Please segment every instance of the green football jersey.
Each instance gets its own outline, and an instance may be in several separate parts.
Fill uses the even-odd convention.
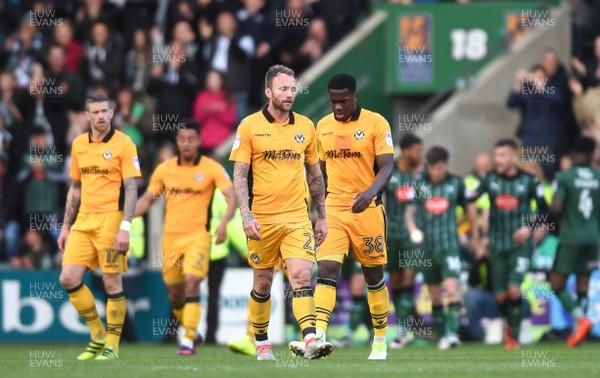
[[[409,236],[407,230],[404,216],[406,208],[415,194],[415,183],[420,181],[420,176],[415,176],[410,172],[403,172],[395,168],[385,190],[385,202],[386,214],[388,222],[388,230],[387,234],[389,238],[404,240],[409,240]]]
[[[560,220],[560,241],[564,243],[588,244],[598,242],[599,238],[600,196],[600,171],[588,166],[574,166],[574,167],[558,174],[557,179],[556,197],[563,199],[563,208]]]
[[[533,230],[532,223],[547,219],[547,205],[543,197],[544,189],[537,178],[523,171],[519,170],[515,176],[507,177],[494,172],[487,175],[482,179],[476,189],[469,194],[469,198],[473,201],[484,193],[488,193],[490,200],[490,211],[489,228],[490,248],[493,252],[513,249],[520,246],[512,238],[513,233],[520,228],[527,227]],[[538,216],[532,214],[531,207],[531,199],[536,202]]]
[[[417,206],[417,217],[416,222],[418,226],[425,234],[424,241],[424,245],[426,249],[434,252],[455,251],[459,251],[459,245],[457,231],[456,206],[460,206],[464,208],[467,202],[464,181],[460,178],[448,173],[446,180],[440,183],[433,184],[426,175],[416,187],[415,197],[412,202]]]

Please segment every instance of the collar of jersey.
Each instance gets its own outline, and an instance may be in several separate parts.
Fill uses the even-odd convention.
[[[349,119],[345,121],[337,121],[341,123],[346,123],[351,121],[355,121],[359,119],[361,111],[361,107],[357,104],[357,107]],[[334,118],[335,120],[335,117]]]
[[[277,120],[269,113],[267,109],[268,105],[263,108],[262,113],[269,123],[272,123]],[[287,123],[284,124],[295,124],[295,119],[294,114],[291,110],[290,113],[290,115]]]
[[[107,144],[113,136],[115,132],[115,129],[111,126],[109,133],[100,141]],[[91,131],[89,131],[88,134],[88,139],[89,143],[93,143],[94,142],[91,137]]]
[[[522,173],[526,173],[524,171],[519,168],[517,170],[517,174],[513,175],[515,176],[509,176],[511,177],[504,175],[506,174],[498,174],[498,176],[506,180],[514,180],[521,176]]]
[[[351,121],[355,121],[359,119],[361,111],[361,107],[357,104],[357,108],[356,109],[350,118]]]
[[[195,160],[194,161],[194,165],[198,165],[199,162],[202,156],[201,155],[200,151],[198,151],[198,154]],[[180,166],[181,164],[181,160],[179,155],[177,158],[177,165]]]

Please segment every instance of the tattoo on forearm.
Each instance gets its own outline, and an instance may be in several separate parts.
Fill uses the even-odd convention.
[[[250,164],[239,162],[234,163],[234,178],[233,176],[234,191],[237,201],[239,207],[243,218],[245,224],[247,219],[248,214],[252,217],[250,213],[249,202],[248,179],[248,175],[250,168]]]
[[[137,186],[134,178],[128,178],[123,180],[123,182],[125,189],[124,213],[124,217],[123,219],[127,221],[131,221],[134,215],[138,196],[137,190]]]
[[[77,180],[72,182],[67,198],[65,213],[63,224],[68,225],[72,225],[76,218],[78,213],[81,202],[81,181]]]
[[[309,183],[309,187],[310,195],[315,206],[317,213],[319,219],[326,219],[325,204],[325,200],[326,196],[324,179],[322,174],[318,174],[310,179]],[[319,166],[315,164],[315,169]]]

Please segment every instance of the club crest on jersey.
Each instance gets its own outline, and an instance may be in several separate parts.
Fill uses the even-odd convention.
[[[105,151],[103,154],[103,156],[105,160],[109,160],[112,156],[112,153],[109,151]]]
[[[354,138],[357,140],[362,140],[364,137],[365,136],[364,131],[363,131],[359,129],[354,134]]]
[[[196,176],[196,180],[198,181],[202,181],[204,179],[204,175],[202,173],[198,173]]]
[[[295,135],[295,139],[297,143],[303,143],[305,141],[305,137],[302,133],[298,133]]]
[[[250,258],[255,264],[259,263],[260,259],[258,255],[256,253],[252,253],[250,256]]]

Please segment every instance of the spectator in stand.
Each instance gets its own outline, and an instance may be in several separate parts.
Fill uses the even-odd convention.
[[[308,23],[309,17],[313,15],[310,7],[307,7],[304,0],[288,0],[287,5],[283,12],[284,17],[276,22],[277,31],[285,36],[277,54],[277,58],[280,63],[289,66],[293,66],[297,55],[307,37],[309,24]]]
[[[123,36],[124,42],[124,50],[127,51],[133,47],[134,39],[130,37],[135,35],[137,29],[148,30],[153,26],[158,5],[156,0],[134,0],[124,1],[120,0],[118,1],[113,1],[117,8],[119,14],[117,27],[115,29]]]
[[[224,72],[234,94],[236,99],[237,119],[238,122],[248,114],[249,93],[251,84],[251,59],[255,51],[255,44],[251,36],[242,34],[238,27],[238,23],[233,13],[229,12],[224,12],[218,15],[216,26],[216,30],[204,43],[201,59],[206,62],[208,68]],[[207,34],[202,33],[202,37],[206,38]]]
[[[52,268],[53,262],[53,250],[49,243],[45,241],[41,232],[29,229],[25,234],[22,255],[22,265],[23,269],[31,270],[46,269]]]
[[[107,85],[110,90],[116,90],[121,74],[123,58],[123,52],[121,48],[121,42],[116,34],[111,35],[109,25],[103,22],[96,22],[92,28],[91,38],[86,42],[85,49],[84,58],[82,62],[82,71],[85,78],[90,85],[102,84]]]
[[[318,61],[329,47],[327,32],[327,28],[324,19],[320,18],[315,18],[311,20],[308,32],[308,36],[300,48],[293,60],[292,67],[294,71],[300,73]]]
[[[0,46],[3,46],[7,37],[18,25],[19,14],[17,6],[10,1],[6,0],[2,0],[0,3],[3,6],[0,6]],[[0,68],[3,65],[0,59]],[[0,51],[0,58],[2,55]]]
[[[170,0],[166,12],[166,24],[163,33],[166,36],[172,36],[177,23],[181,21],[185,21],[190,24],[194,21],[195,17],[193,1],[189,0]],[[170,43],[170,40],[166,41]]]
[[[574,107],[575,118],[584,130],[600,132],[600,86],[590,87],[584,92],[584,87],[578,79],[571,77],[569,82],[570,89],[574,97],[573,109]]]
[[[96,23],[101,22],[109,24],[111,29],[114,30],[114,21],[118,18],[111,8],[105,5],[105,0],[84,0],[81,5],[77,10],[75,14],[75,32],[76,38],[81,41],[86,41],[90,39],[92,35],[92,28]]]
[[[559,151],[559,155],[563,154],[572,147],[574,141],[580,133],[576,123],[573,111],[573,96],[569,88],[568,77],[567,71],[559,60],[557,53],[552,49],[547,49],[542,55],[539,63],[543,68],[548,79],[546,85],[549,88],[553,88],[560,93],[559,111],[561,115],[559,119],[563,127],[563,131],[559,136],[562,141]]]
[[[169,117],[175,121],[191,116],[193,100],[201,85],[200,79],[200,75],[195,65],[185,55],[183,43],[175,41],[168,46],[168,54],[165,64],[161,64],[155,65],[152,69],[151,78],[148,89],[148,93],[156,97],[156,113],[158,116]],[[162,139],[162,135],[155,135],[155,138]],[[174,135],[170,139],[174,139]],[[171,129],[170,132],[175,131]]]
[[[8,155],[0,152],[0,261],[5,260],[15,264],[19,254],[19,249],[20,229],[18,220],[19,216],[17,212],[18,196],[15,183],[12,177],[8,175]]]
[[[597,87],[600,83],[600,36],[597,36],[594,41],[594,56],[590,61],[585,64],[580,61],[577,57],[572,57],[572,65],[574,69],[578,75],[582,80],[585,89],[592,87]]]
[[[133,34],[133,40],[132,47],[127,54],[125,64],[125,77],[127,82],[131,87],[135,94],[144,94],[150,78],[151,65],[152,59],[152,47],[149,33],[143,29],[136,29]]]
[[[539,65],[535,65],[530,72],[519,70],[516,74],[512,90],[508,98],[507,106],[512,109],[520,109],[521,119],[517,134],[522,140],[522,145],[527,154],[539,154],[539,156],[531,159],[542,159],[542,155],[549,155],[560,156],[560,152],[566,147],[563,143],[566,132],[566,125],[564,121],[563,105],[566,94],[561,86],[548,86],[550,82],[544,68]],[[558,158],[556,158],[555,163],[544,166],[546,177],[553,178],[558,166]]]
[[[259,107],[263,104],[264,98],[264,74],[275,62],[275,54],[280,48],[286,36],[286,30],[276,29],[273,13],[269,13],[269,9],[266,0],[243,0],[244,7],[236,12],[236,17],[240,24],[240,30],[241,34],[250,36],[253,38],[256,48],[252,62],[252,68],[250,97],[249,102],[254,107]]]
[[[0,117],[2,117],[4,122],[4,126],[6,130],[10,130],[23,119],[21,112],[15,102],[16,79],[12,71],[7,70],[0,73]]]
[[[68,19],[64,19],[61,25],[57,26],[54,30],[54,43],[61,45],[64,49],[66,54],[65,69],[67,72],[76,73],[80,73],[80,66],[84,51],[84,47],[82,43],[74,39],[73,23]]]
[[[29,17],[25,17],[21,22],[19,31],[8,37],[4,46],[5,51],[9,56],[5,67],[13,72],[16,78],[18,87],[23,88],[28,87],[31,74],[35,60],[41,58],[44,45],[42,34],[38,32],[35,26],[31,24]]]
[[[210,154],[212,150],[220,145],[230,137],[234,130],[236,118],[236,111],[235,100],[229,90],[225,77],[221,72],[214,70],[210,70],[206,76],[205,89],[199,93],[195,100],[193,111],[193,117],[201,126],[200,131],[201,147],[204,154]]]
[[[145,105],[140,101],[136,101],[132,89],[126,85],[119,88],[116,94],[116,110],[112,122],[114,127],[128,135],[132,140],[139,152],[143,142],[143,135],[137,126],[145,111]]]
[[[315,13],[320,15],[325,19],[328,30],[328,35],[331,43],[337,43],[355,27],[360,16],[366,13],[368,5],[363,0],[334,0],[322,1],[308,0],[308,3],[312,3]]]
[[[192,59],[195,56],[198,49],[198,45],[196,42],[196,37],[194,32],[189,21],[181,20],[176,23],[174,27],[171,42],[175,41],[181,43],[184,47],[185,54],[186,58]]]
[[[68,127],[68,113],[71,111],[80,111],[84,110],[85,90],[81,77],[76,73],[66,71],[66,57],[64,48],[59,45],[52,45],[49,50],[46,61],[48,68],[46,79],[46,96],[44,96],[44,110],[49,123],[52,129],[54,142],[59,153],[64,154],[69,153],[66,138]]]
[[[12,136],[9,131],[6,130],[4,118],[0,113],[0,154],[5,154],[9,151],[12,140]]]
[[[63,186],[69,179],[63,172],[64,155],[57,154],[49,142],[49,135],[43,127],[36,127],[33,131],[29,150],[22,158],[21,170],[17,176],[17,181],[20,186],[19,192],[22,193],[22,213],[24,217],[23,222],[27,229],[34,229],[46,231],[52,236],[54,242],[56,242],[60,233],[59,222],[60,198]]]

